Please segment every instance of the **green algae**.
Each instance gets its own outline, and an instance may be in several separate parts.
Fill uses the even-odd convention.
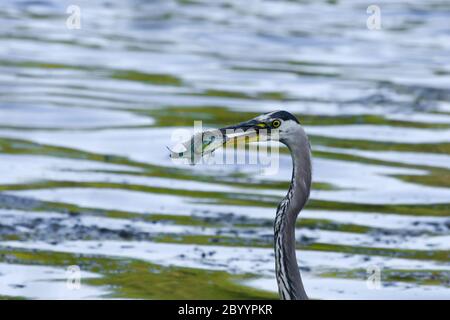
[[[114,71],[111,77],[115,79],[132,81],[143,82],[149,83],[157,85],[165,85],[180,86],[183,82],[177,77],[165,74],[156,74],[146,73],[135,71],[128,70],[130,71]]]
[[[156,120],[156,126],[170,127],[175,126],[189,126],[193,125],[193,121],[203,121],[205,125],[219,127],[242,122],[243,120],[250,119],[259,115],[259,113],[242,111],[236,112],[235,110],[222,106],[210,105],[212,106],[169,106],[159,109],[138,109],[130,110],[141,115],[150,116]],[[295,114],[302,125],[309,126],[319,125],[323,126],[363,124],[370,125],[382,125],[395,127],[441,129],[450,128],[450,124],[442,123],[430,123],[409,121],[393,120],[377,115],[336,115],[330,116],[322,115],[300,114]],[[236,98],[249,98],[248,95],[236,92],[224,91],[209,91],[204,94],[210,96],[218,96]],[[283,94],[278,92],[266,92],[259,95],[276,100],[285,100]],[[173,116],[178,114],[178,118]],[[130,111],[129,108],[124,110]]]
[[[421,270],[423,269],[415,270],[396,269],[380,268],[381,283],[401,282],[412,283],[416,285],[425,285],[442,286],[448,288],[450,287],[450,271],[434,270]],[[320,277],[328,278],[347,279],[357,279],[366,281],[368,276],[367,270],[363,269],[354,269],[350,270],[338,270],[323,272],[319,272]]]
[[[144,261],[124,258],[102,257],[93,255],[73,254],[68,253],[4,248],[0,247],[0,262],[7,257],[8,263],[18,263],[26,265],[41,265],[59,267],[66,267],[70,265],[78,265],[81,270],[101,274],[99,278],[82,279],[82,283],[108,289],[112,293],[102,298],[162,299],[276,299],[276,295],[272,293],[247,287],[240,284],[245,280],[253,278],[252,274],[236,275],[231,275],[225,272],[157,265]]]
[[[446,250],[423,250],[401,249],[357,246],[330,244],[328,243],[306,242],[297,245],[297,249],[315,251],[334,252],[370,256],[378,256],[418,260],[436,261],[446,263],[450,258],[450,251]],[[209,245],[216,245],[236,247],[248,247],[271,248],[273,247],[272,239],[244,238],[240,238],[222,235],[215,236],[193,235],[162,235],[153,239],[157,242],[186,244]]]

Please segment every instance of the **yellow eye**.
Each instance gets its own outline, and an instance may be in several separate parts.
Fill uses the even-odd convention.
[[[274,128],[277,128],[281,125],[281,121],[279,120],[273,120],[272,125]]]

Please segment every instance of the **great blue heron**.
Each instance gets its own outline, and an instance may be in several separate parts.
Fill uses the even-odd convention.
[[[220,129],[220,133],[227,137],[230,131],[238,132],[232,138],[252,137],[260,141],[277,139],[289,148],[293,163],[293,171],[290,186],[287,194],[278,206],[274,224],[274,236],[275,266],[276,276],[280,298],[288,300],[304,300],[308,298],[303,285],[296,257],[295,225],[297,217],[309,198],[311,183],[311,150],[309,140],[305,132],[296,117],[287,111],[273,111],[259,116],[246,122]]]

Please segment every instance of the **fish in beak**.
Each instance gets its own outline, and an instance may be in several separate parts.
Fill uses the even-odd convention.
[[[220,129],[211,129],[213,130],[208,130],[194,134],[190,139],[182,143],[177,145],[172,149],[168,148],[170,152],[170,157],[173,159],[189,159],[190,164],[196,164],[204,156],[212,153],[217,149],[221,147],[226,144],[228,138],[221,133]]]
[[[252,120],[235,125],[217,129],[208,130],[195,134],[188,140],[175,147],[174,149],[169,149],[171,158],[176,159],[189,159],[190,164],[196,164],[204,156],[212,153],[219,148],[231,145],[243,145],[252,142],[263,141],[267,141],[268,137],[268,126],[263,122],[252,119]]]

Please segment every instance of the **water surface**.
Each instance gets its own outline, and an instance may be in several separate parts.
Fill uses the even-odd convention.
[[[192,127],[194,120],[202,120],[205,126],[215,127],[240,122],[267,111],[285,109],[297,115],[311,139],[314,161],[313,188],[309,202],[297,224],[297,255],[309,297],[319,299],[450,298],[449,235],[450,213],[450,5],[445,1],[377,1],[382,11],[382,30],[374,31],[366,29],[366,1],[198,1],[77,1],[81,9],[81,30],[66,29],[68,1],[5,1],[0,9],[0,139],[0,298],[101,298],[202,299],[276,298],[272,224],[277,204],[285,194],[291,174],[291,161],[286,149],[282,147],[278,174],[265,176],[260,165],[192,166],[171,163],[165,145],[172,145],[171,134],[175,129]],[[78,265],[82,271],[82,285],[79,291],[66,288],[67,266]],[[366,285],[367,269],[381,270],[381,289],[373,290]]]

